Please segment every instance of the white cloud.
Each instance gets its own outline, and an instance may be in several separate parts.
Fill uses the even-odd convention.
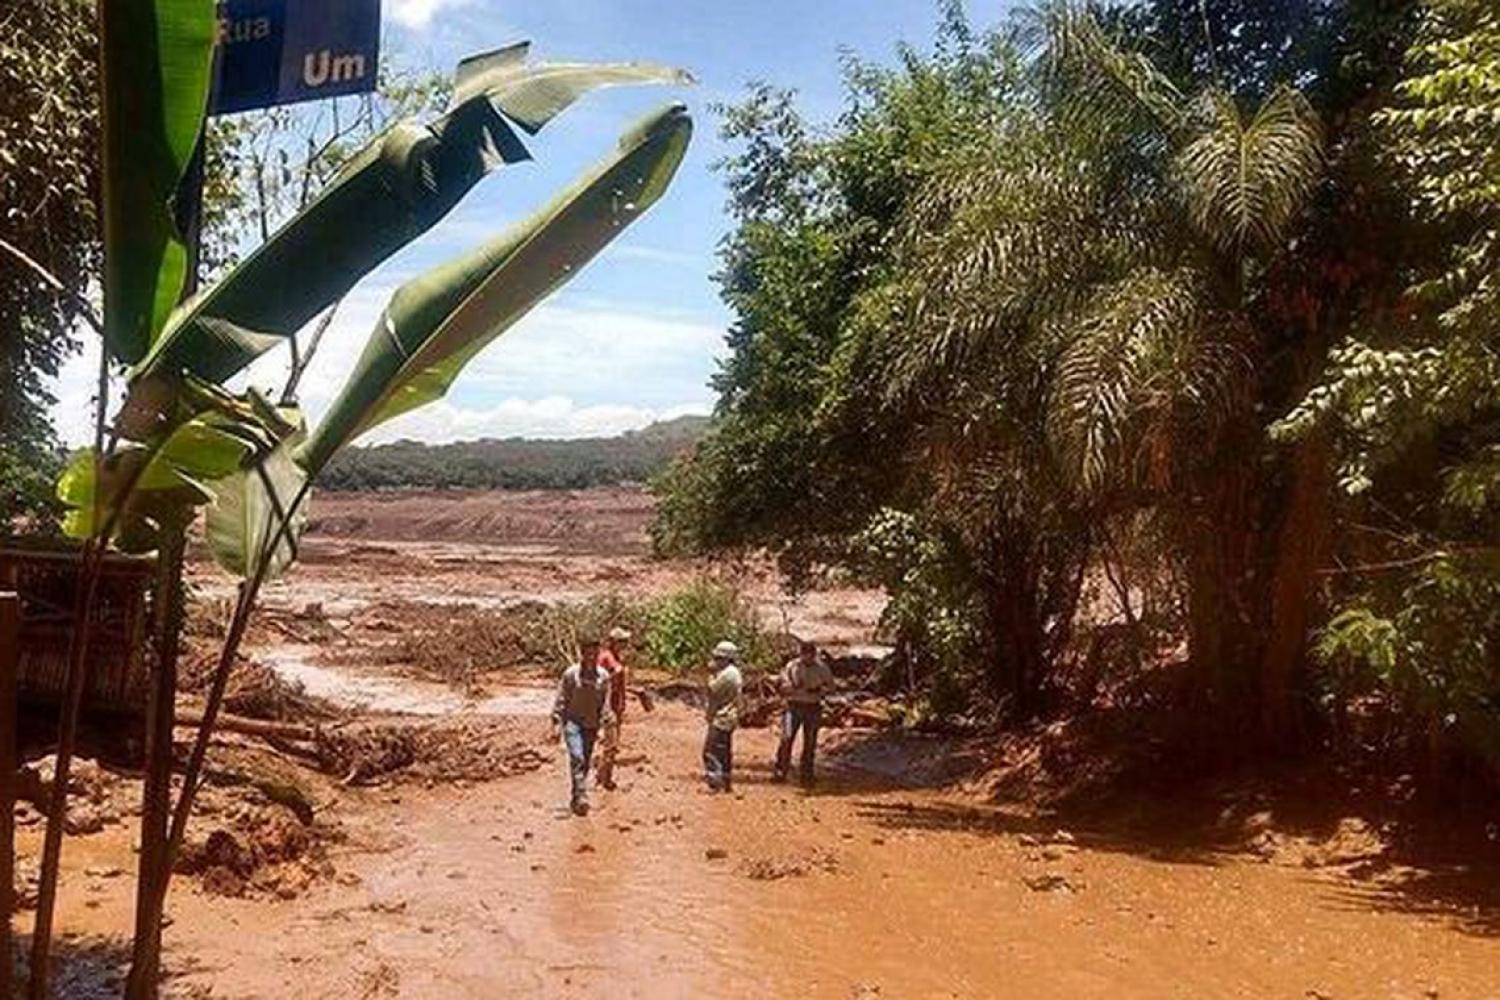
[[[724,349],[722,327],[710,319],[595,300],[555,299],[535,309],[469,365],[446,398],[379,427],[363,441],[388,441],[406,437],[435,443],[484,437],[525,436],[559,438],[615,434],[686,413],[707,413],[712,408],[705,382]],[[395,273],[362,285],[346,298],[298,390],[313,424],[333,399],[357,359],[388,298],[405,275]],[[97,369],[97,338],[88,337],[89,350],[67,362],[52,389],[59,401],[52,414],[65,442],[76,447],[92,441],[92,399]],[[287,352],[276,349],[251,366],[247,377],[232,383],[236,389],[248,382],[276,394],[286,378]],[[118,386],[112,392],[112,410],[119,400]]]
[[[429,442],[442,442],[511,437],[544,438],[569,438],[611,436],[645,427],[650,423],[690,413],[707,414],[712,407],[707,401],[681,404],[661,410],[617,404],[581,406],[568,397],[550,396],[532,400],[510,397],[488,406],[459,406],[443,400],[382,425],[359,442],[365,445],[407,439]]]
[[[415,30],[425,29],[442,9],[463,6],[472,0],[393,0],[389,8],[390,16],[398,23],[405,27]]]

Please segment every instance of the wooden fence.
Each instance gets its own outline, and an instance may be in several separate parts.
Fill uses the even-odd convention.
[[[17,694],[23,706],[46,707],[60,705],[64,697],[76,591],[81,564],[78,551],[0,547],[0,590],[14,591],[20,599],[20,635],[16,671]],[[148,690],[146,593],[149,589],[154,566],[152,559],[111,555],[104,560],[96,590],[88,652],[88,679],[83,706],[86,712],[143,714]]]

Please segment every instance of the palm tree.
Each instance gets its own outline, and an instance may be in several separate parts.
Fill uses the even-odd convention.
[[[1028,524],[1031,542],[1067,531],[1095,533],[1113,517],[1145,509],[1172,520],[1189,589],[1190,646],[1208,698],[1223,707],[1252,696],[1264,707],[1266,728],[1280,733],[1286,726],[1288,666],[1301,652],[1306,600],[1317,545],[1279,559],[1275,537],[1317,515],[1298,500],[1317,484],[1317,459],[1289,463],[1306,488],[1290,491],[1254,463],[1264,453],[1261,404],[1272,394],[1274,333],[1260,313],[1325,174],[1323,124],[1297,89],[1278,86],[1251,112],[1216,84],[1188,96],[1143,57],[1117,47],[1093,16],[1062,4],[1042,10],[1035,26],[1036,105],[954,155],[945,169],[934,171],[906,218],[905,282],[896,300],[902,321],[885,344],[891,397],[964,414],[965,438],[1028,439],[1028,448],[983,448],[987,461],[958,452],[960,491],[980,498],[978,523],[996,529],[1034,483],[1053,483],[1054,509]]]

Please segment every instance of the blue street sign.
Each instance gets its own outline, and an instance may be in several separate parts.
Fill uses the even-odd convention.
[[[218,39],[215,80],[209,113],[220,114],[375,90],[377,81],[380,23],[380,0],[220,0],[218,7]]]

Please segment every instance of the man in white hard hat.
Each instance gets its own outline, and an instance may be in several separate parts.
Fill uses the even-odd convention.
[[[707,728],[703,751],[705,778],[710,791],[732,791],[732,736],[738,722],[738,714],[744,679],[736,662],[740,651],[734,643],[726,640],[718,643],[712,653],[712,676],[708,683],[706,716]]]
[[[624,650],[631,638],[631,632],[617,625],[610,630],[598,657],[598,667],[610,676],[611,721],[605,724],[602,733],[601,761],[597,773],[597,784],[603,788],[612,790],[616,787],[613,777],[615,763],[619,752],[622,733],[622,724],[627,698],[628,672],[623,660]]]

